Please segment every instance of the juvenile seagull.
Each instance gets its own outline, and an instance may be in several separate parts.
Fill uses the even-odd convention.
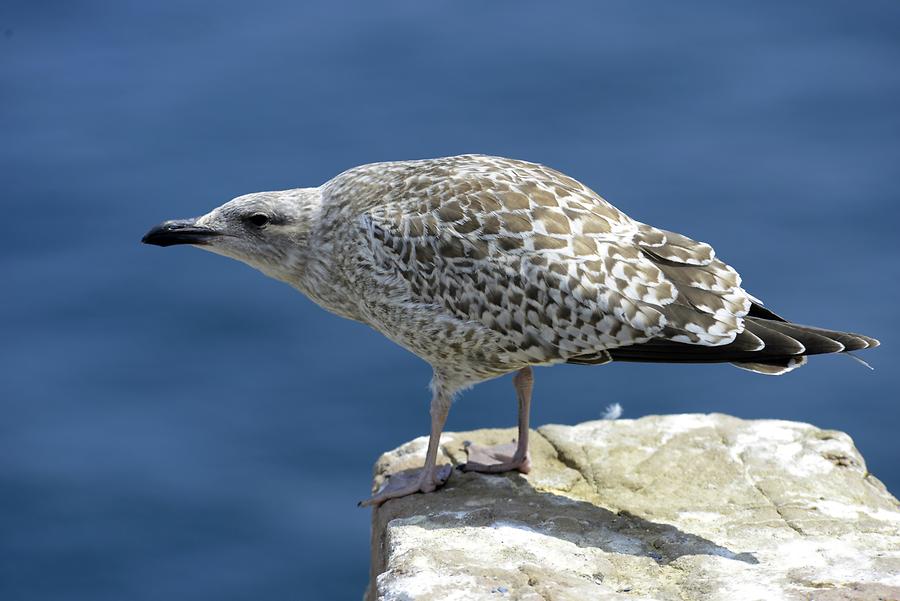
[[[423,470],[412,478],[395,477],[362,505],[377,505],[388,499],[435,490],[449,478],[449,466],[436,466],[438,443],[454,395],[473,384],[511,372],[518,400],[518,441],[515,447],[469,447],[467,470],[485,472],[528,471],[528,424],[533,378],[531,366],[570,363],[599,365],[613,361],[700,363],[726,362],[761,374],[780,375],[805,364],[807,355],[847,352],[878,346],[878,341],[865,336],[793,324],[770,311],[742,288],[738,272],[717,258],[709,245],[632,220],[579,181],[542,165],[499,157],[468,155],[434,159],[371,164],[353,168],[318,187],[250,194],[236,198],[196,219],[163,222],[149,231],[142,242],[162,246],[189,244],[236,259],[298,289],[328,311],[367,324],[428,362],[433,368],[430,436]]]

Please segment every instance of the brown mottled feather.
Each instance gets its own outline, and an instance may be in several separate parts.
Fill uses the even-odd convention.
[[[493,370],[508,371],[527,364],[563,362],[599,364],[610,360],[695,362],[726,361],[761,364],[761,372],[799,355],[862,348],[875,342],[864,337],[789,324],[754,301],[741,286],[740,276],[704,243],[632,220],[584,185],[552,169],[536,164],[496,157],[470,155],[440,159],[368,165],[348,171],[324,187],[332,198],[360,197],[358,230],[367,254],[361,258],[383,277],[384,286],[409,303],[427,306],[459,324],[468,324],[501,349],[492,360]],[[425,342],[417,342],[416,352],[441,354]]]

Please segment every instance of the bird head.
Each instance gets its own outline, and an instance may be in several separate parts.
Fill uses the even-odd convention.
[[[291,281],[303,267],[309,232],[318,206],[319,188],[302,188],[282,191],[253,193],[238,197],[197,218],[165,221],[149,230],[142,239],[142,243],[160,246],[190,245],[241,261],[277,279]]]

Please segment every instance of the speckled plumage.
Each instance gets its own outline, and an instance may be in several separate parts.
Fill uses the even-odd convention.
[[[600,364],[612,361],[673,362],[728,362],[760,374],[782,374],[804,364],[807,355],[851,351],[876,346],[878,341],[864,336],[793,324],[771,312],[742,288],[740,276],[704,243],[632,220],[580,182],[542,165],[497,157],[469,155],[434,159],[371,164],[350,169],[319,187],[245,195],[195,220],[166,222],[150,231],[143,241],[156,245],[193,244],[245,262],[294,286],[330,312],[368,324],[434,366],[431,432],[424,471],[413,480],[399,477],[365,503],[375,504],[414,492],[435,490],[448,476],[435,465],[438,441],[454,392],[480,381],[512,372],[519,405],[519,439],[514,452],[502,449],[471,449],[468,469],[480,471],[528,470],[528,417],[533,377],[530,366],[560,363]]]
[[[331,254],[331,265],[315,279],[330,290],[338,280],[357,305],[353,318],[364,321],[445,372],[463,386],[531,364],[600,363],[614,359],[609,350],[657,340],[710,347],[726,346],[742,334],[744,353],[765,348],[762,339],[745,327],[754,300],[742,287],[738,272],[717,258],[709,245],[632,220],[578,181],[542,165],[497,157],[469,155],[436,159],[363,165],[343,173],[321,186],[322,213],[313,234]],[[341,314],[345,299],[331,301],[334,295],[311,290],[311,296]]]

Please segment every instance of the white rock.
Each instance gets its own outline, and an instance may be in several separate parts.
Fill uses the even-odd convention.
[[[532,435],[532,473],[492,476],[455,472],[447,486],[438,492],[390,501],[373,512],[372,577],[366,598],[390,601],[485,600],[559,601],[608,600],[739,601],[900,599],[900,504],[867,469],[847,434],[784,421],[745,421],[723,415],[680,415],[543,427]],[[442,439],[442,461],[464,463],[463,440],[489,444],[512,440],[513,430],[485,430],[462,434],[447,433]],[[376,486],[390,473],[420,465],[422,441],[417,440],[382,456],[376,466]]]

